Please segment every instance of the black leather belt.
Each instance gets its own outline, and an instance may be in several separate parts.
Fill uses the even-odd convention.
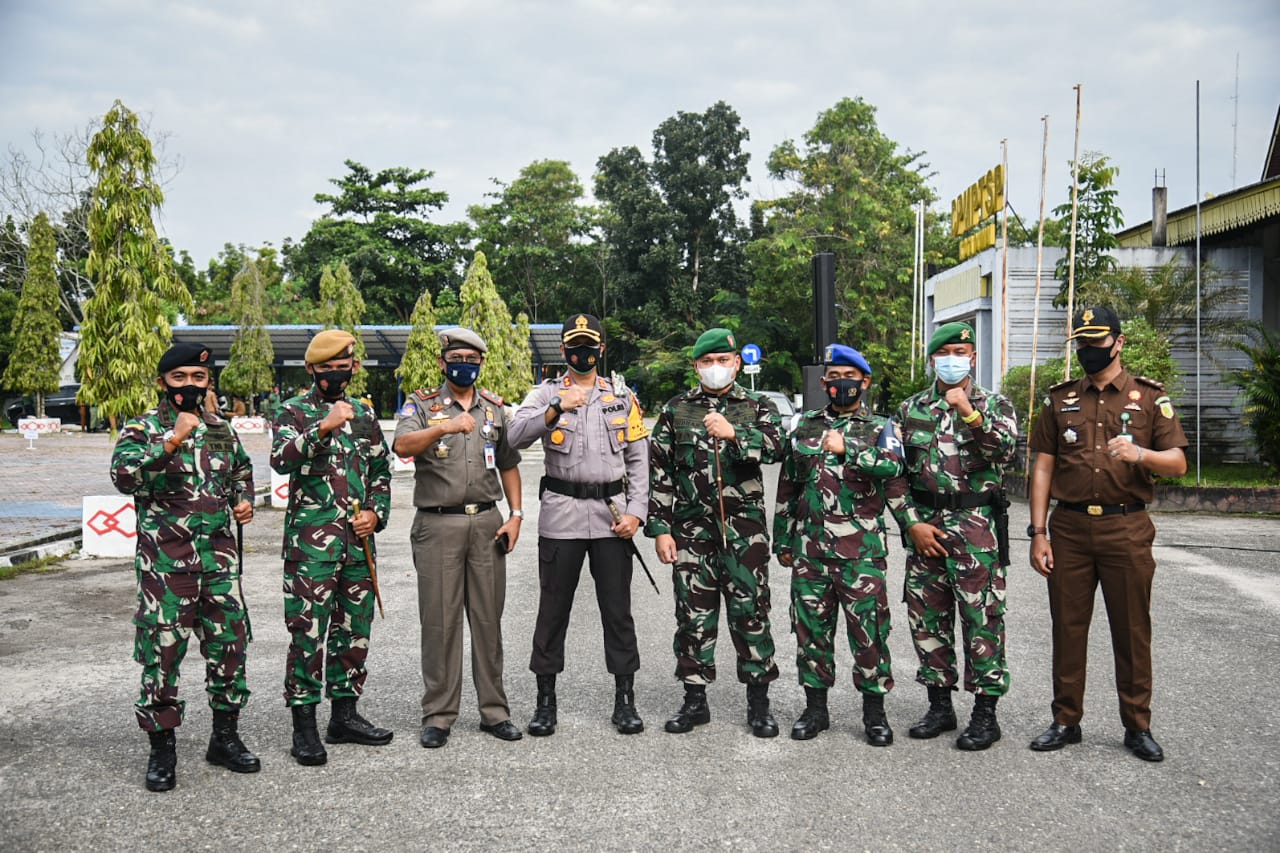
[[[948,509],[952,510],[974,508],[989,505],[993,502],[996,492],[972,494],[952,493],[934,493],[912,489],[911,495],[914,502],[936,509]]]
[[[539,496],[545,491],[550,491],[555,493],[580,499],[605,499],[621,493],[625,490],[625,482],[621,480],[605,483],[583,483],[567,481],[548,476],[543,476],[540,481]]]
[[[487,511],[496,507],[496,501],[488,501],[490,502],[476,503],[453,506],[423,507],[419,508],[420,511],[435,514],[456,514],[475,515]]]
[[[1058,501],[1057,506],[1061,508],[1094,516],[1101,516],[1117,514],[1126,514],[1140,512],[1146,509],[1145,503],[1104,505],[1096,504],[1074,503]]]

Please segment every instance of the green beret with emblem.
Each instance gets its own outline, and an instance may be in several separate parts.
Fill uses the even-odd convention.
[[[695,360],[707,354],[737,352],[736,338],[730,330],[723,328],[712,328],[701,334],[694,345],[692,356]]]
[[[950,322],[939,327],[929,339],[928,348],[928,354],[932,354],[943,346],[953,344],[969,344],[976,347],[976,338],[974,330],[969,324],[962,322]]]

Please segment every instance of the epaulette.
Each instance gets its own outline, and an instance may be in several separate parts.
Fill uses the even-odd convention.
[[[439,389],[432,389],[429,393],[427,389],[418,389],[414,394],[423,400],[429,400],[439,395]]]
[[[1135,380],[1140,383],[1144,384],[1157,390],[1161,391],[1165,391],[1165,385],[1162,383],[1144,376],[1134,376]]]
[[[479,389],[479,394],[482,398],[499,406],[505,405],[501,397],[486,389]]]
[[[1058,383],[1050,387],[1048,391],[1053,392],[1077,383],[1079,379],[1069,379]]]

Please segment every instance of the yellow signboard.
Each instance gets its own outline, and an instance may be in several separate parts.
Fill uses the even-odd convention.
[[[977,227],[984,220],[1002,211],[1005,205],[1004,190],[1005,178],[1003,165],[997,165],[952,201],[951,236],[957,237]],[[994,224],[961,242],[960,259],[963,260],[995,244],[995,233]]]

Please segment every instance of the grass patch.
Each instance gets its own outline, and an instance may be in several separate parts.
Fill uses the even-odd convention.
[[[64,567],[60,564],[72,555],[66,554],[41,557],[13,565],[0,566],[0,580],[7,580],[22,574],[47,574],[61,572]]]
[[[1220,463],[1203,463],[1201,468],[1200,486],[1248,488],[1280,487],[1280,479],[1268,473],[1264,466],[1256,464]],[[1161,484],[1191,487],[1197,486],[1194,462],[1189,460],[1187,474],[1178,478],[1160,479]]]

